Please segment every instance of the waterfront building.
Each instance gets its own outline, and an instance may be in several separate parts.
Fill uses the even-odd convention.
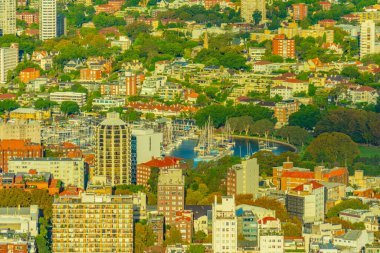
[[[107,113],[107,117],[96,129],[96,161],[94,174],[97,176],[101,176],[106,177],[106,181],[112,185],[123,184],[131,184],[131,132],[129,126],[125,122],[121,120],[118,113],[111,112]]]
[[[132,196],[126,195],[120,195],[116,196],[110,195],[99,195],[82,193],[78,195],[65,195],[55,199],[53,204],[52,227],[52,253],[80,252],[107,252],[128,253],[133,252],[133,209]]]
[[[137,167],[139,164],[147,162],[155,158],[161,157],[161,148],[163,140],[163,134],[156,132],[152,129],[132,129],[131,134],[131,179],[132,183],[137,183]]]

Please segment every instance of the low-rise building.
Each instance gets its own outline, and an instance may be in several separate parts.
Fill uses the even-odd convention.
[[[31,171],[31,170],[39,172],[47,172],[52,174],[54,179],[59,179],[63,182],[64,186],[70,185],[79,187],[85,189],[86,187],[85,177],[86,173],[86,167],[83,158],[11,158],[9,161],[8,168],[9,172],[16,173],[24,172],[25,173]]]
[[[181,233],[182,241],[189,244],[192,242],[193,230],[193,214],[191,211],[187,210],[182,210],[184,211],[177,211],[176,214],[173,224],[180,232]]]
[[[284,253],[284,237],[283,233],[281,229],[281,223],[279,219],[272,217],[265,217],[259,220],[258,219],[259,239],[259,245],[260,253]]]
[[[13,120],[8,120],[10,121],[0,123],[0,140],[10,139],[21,140],[25,140],[29,139],[31,142],[36,143],[41,143],[41,126],[39,122],[35,121],[29,121],[21,119],[15,119]]]
[[[81,108],[86,102],[86,95],[85,93],[73,92],[52,92],[54,93],[50,93],[50,100],[53,101],[58,102],[56,103],[60,104],[65,101],[69,101],[76,102]]]
[[[366,219],[366,217],[374,215],[368,210],[346,209],[344,210],[339,212],[339,217],[343,220],[345,220],[351,222],[351,223],[362,222]]]
[[[29,83],[29,82],[34,80],[40,77],[40,70],[38,69],[32,68],[28,68],[23,70],[21,70],[19,76],[20,74],[20,81],[24,83]]]
[[[8,252],[17,253],[35,253],[37,252],[36,243],[34,237],[30,236],[30,234],[20,233],[17,232],[13,230],[4,230],[0,231],[0,253],[10,253]]]
[[[333,242],[334,245],[343,250],[346,250],[346,252],[360,252],[367,244],[371,244],[373,241],[373,234],[370,233],[365,230],[349,230],[343,235],[334,237]]]
[[[299,110],[300,103],[298,101],[294,100],[288,100],[278,103],[276,103],[274,110],[274,116],[277,120],[276,124],[276,128],[280,128],[288,124],[289,116]]]
[[[9,229],[13,230],[17,233],[22,233],[29,234],[32,236],[38,236],[38,229],[39,209],[37,205],[32,205],[29,207],[6,207],[0,208],[0,230]]]

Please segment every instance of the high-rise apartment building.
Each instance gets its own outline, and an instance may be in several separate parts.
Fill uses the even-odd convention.
[[[212,247],[214,253],[237,253],[237,217],[235,211],[235,200],[234,196],[222,196],[222,203],[217,203],[217,198],[215,195],[215,200],[212,209]]]
[[[166,224],[171,225],[174,223],[176,216],[176,212],[184,210],[184,205],[185,199],[184,195],[185,179],[182,173],[182,169],[162,169],[159,174],[158,181],[157,202],[157,206],[158,212],[164,215],[165,217]]]
[[[39,35],[41,40],[54,39],[57,35],[57,17],[56,0],[42,0],[40,1],[39,10]]]
[[[129,96],[133,96],[137,95],[137,75],[134,73],[130,72],[126,72],[125,75],[126,94],[127,98]]]
[[[370,54],[376,53],[375,44],[376,33],[375,22],[372,20],[367,20],[362,23],[361,22],[360,37],[360,58],[362,58],[367,55]]]
[[[0,3],[0,34],[4,35],[9,34],[16,34],[16,0],[1,0]]]
[[[294,59],[295,57],[295,40],[293,39],[288,39],[284,36],[286,35],[277,35],[273,38],[272,43],[272,54],[281,56],[282,57],[285,59],[288,58]]]
[[[18,48],[17,46],[15,47],[8,47],[0,48],[0,83],[6,83],[7,81],[7,76],[9,71],[15,69],[18,63]]]
[[[57,253],[61,253],[76,252],[81,253],[96,252],[103,253],[107,252],[124,253],[128,253],[133,252],[133,211],[132,196],[124,195],[119,195],[115,196],[109,195],[99,195],[82,193],[81,195],[67,195],[56,198],[53,204],[52,227],[52,252]]]
[[[66,17],[62,14],[57,14],[56,27],[56,36],[59,37],[64,35],[65,37],[67,34],[67,30],[66,32],[67,25],[67,21]]]
[[[99,176],[103,176],[106,178],[107,182],[113,185],[122,184],[130,184],[131,180],[131,132],[129,126],[119,118],[119,113],[112,112],[107,114],[107,118],[96,128],[96,156],[95,175]]]
[[[227,177],[227,195],[248,194],[252,194],[255,199],[258,195],[259,183],[259,166],[256,157],[248,160],[243,160],[241,164],[234,165],[228,172]]]
[[[302,20],[307,17],[308,12],[308,8],[306,4],[304,3],[297,3],[299,4],[294,4],[292,5],[293,11],[293,20],[298,20],[298,21]]]
[[[242,0],[241,3],[241,17],[247,22],[252,22],[253,20],[253,14],[256,10],[260,12],[261,12],[262,20],[265,20],[266,18],[266,0]]]

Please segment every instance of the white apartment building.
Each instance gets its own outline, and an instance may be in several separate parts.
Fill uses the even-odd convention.
[[[146,78],[143,83],[140,95],[146,95],[151,96],[155,94],[158,90],[159,88],[164,87],[167,81],[167,77],[165,76],[152,76],[150,77],[146,77]]]
[[[132,146],[135,140],[136,148],[134,152],[134,147],[132,147],[132,151],[136,156],[136,160],[137,164],[138,164],[150,161],[153,157],[156,158],[161,156],[161,147],[163,140],[163,134],[156,132],[152,129],[132,129]]]
[[[16,0],[1,0],[0,3],[0,33],[1,35],[12,34],[16,34]]]
[[[85,161],[81,158],[48,158],[13,158],[9,160],[8,165],[8,172],[12,173],[27,172],[31,170],[35,170],[38,172],[47,172],[52,174],[54,179],[61,179],[65,186],[71,185],[79,187],[85,189]]]
[[[111,47],[120,47],[122,52],[123,52],[129,49],[132,44],[131,40],[126,36],[120,36],[118,40],[115,40],[111,41]]]
[[[34,143],[41,143],[41,126],[39,122],[35,121],[28,121],[20,119],[14,119],[12,120],[7,121],[9,122],[4,122],[0,123],[0,140],[7,139],[19,139],[17,140],[29,139]]]
[[[376,52],[375,45],[376,32],[375,23],[373,20],[367,20],[362,23],[361,22],[360,31],[360,59],[369,54],[372,54]]]
[[[38,229],[39,209],[37,205],[32,205],[29,207],[8,207],[0,208],[0,230],[10,229],[15,231],[17,233],[30,233],[31,236],[38,236]]]
[[[39,12],[39,35],[41,40],[43,40],[52,39],[56,37],[57,33],[57,15],[56,4],[56,0],[42,0],[40,1]]]
[[[76,102],[80,107],[84,105],[86,102],[86,95],[85,93],[73,92],[52,92],[54,93],[50,93],[50,100],[53,101],[58,102],[56,103],[60,104],[65,101],[69,101]]]
[[[228,196],[222,196],[222,203],[217,203],[217,198],[215,195],[215,200],[212,209],[212,247],[214,253],[237,253],[237,219],[235,211],[235,198]]]
[[[283,233],[281,229],[281,223],[279,219],[272,217],[264,217],[258,221],[259,239],[259,243],[260,253],[281,253],[285,252],[284,249],[284,238]]]
[[[227,195],[248,194],[252,194],[254,198],[258,198],[259,188],[259,166],[255,157],[251,159],[243,160],[241,164],[237,164],[232,167],[228,172],[227,183]]]
[[[18,48],[8,47],[6,48],[0,48],[0,83],[6,83],[7,79],[8,71],[12,70],[17,67],[18,61]]]
[[[119,98],[107,97],[105,98],[98,98],[94,99],[92,104],[93,106],[97,106],[102,108],[102,110],[107,110],[114,107],[120,107],[125,105],[125,99],[123,98]]]

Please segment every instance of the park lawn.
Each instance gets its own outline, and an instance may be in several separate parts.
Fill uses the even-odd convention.
[[[360,153],[360,157],[371,157],[377,155],[379,155],[380,157],[380,147],[368,146],[359,146]]]

